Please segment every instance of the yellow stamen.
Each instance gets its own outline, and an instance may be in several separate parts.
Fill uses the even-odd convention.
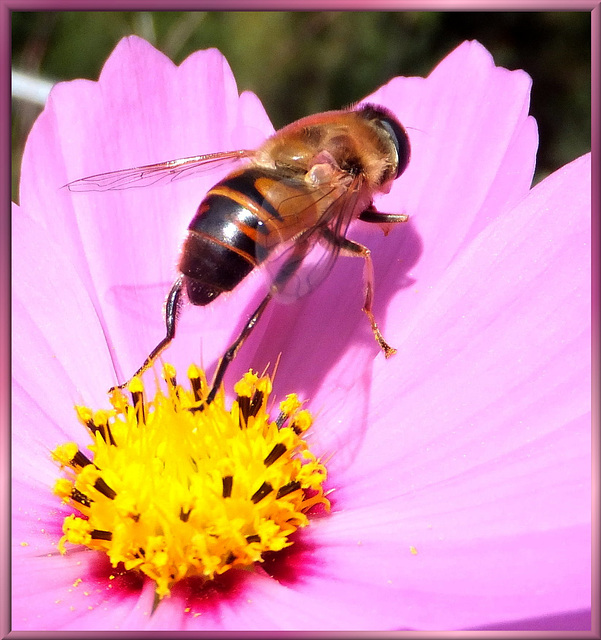
[[[75,407],[79,419],[92,436],[91,457],[84,455],[73,442],[57,447],[52,455],[67,474],[55,484],[55,493],[80,512],[65,519],[59,549],[64,554],[66,542],[105,551],[114,567],[121,564],[128,570],[140,571],[155,581],[158,599],[169,595],[173,584],[191,575],[210,579],[232,568],[244,568],[261,561],[265,551],[278,551],[291,544],[290,534],[309,523],[307,511],[317,503],[330,508],[322,487],[327,472],[308,447],[302,436],[313,420],[294,394],[282,402],[277,420],[271,420],[266,409],[272,386],[270,378],[249,372],[235,385],[236,399],[228,412],[222,391],[209,406],[203,404],[209,389],[203,372],[193,365],[188,369],[189,390],[177,384],[175,368],[165,365],[166,394],[160,388],[149,402],[141,380],[135,377],[126,391],[114,390],[111,395],[112,410],[94,412],[85,407]]]

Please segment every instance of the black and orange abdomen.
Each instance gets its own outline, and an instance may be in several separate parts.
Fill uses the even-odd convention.
[[[215,185],[202,201],[188,228],[188,235],[184,243],[179,268],[186,278],[187,295],[193,305],[205,306],[223,292],[230,291],[241,282],[243,278],[266,259],[275,247],[282,241],[277,231],[277,225],[281,218],[277,210],[257,188],[257,180],[275,180],[277,176],[272,176],[270,171],[257,168],[251,168],[231,175]]]

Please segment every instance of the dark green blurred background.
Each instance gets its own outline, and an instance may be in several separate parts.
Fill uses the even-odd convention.
[[[426,75],[448,53],[465,39],[477,39],[493,54],[496,64],[512,69],[523,68],[534,78],[531,111],[539,123],[540,143],[536,181],[590,149],[590,103],[591,15],[585,12],[144,12],[13,12],[12,17],[12,67],[54,81],[83,77],[96,80],[104,61],[121,37],[134,33],[146,38],[178,64],[194,50],[217,46],[230,62],[240,90],[250,89],[260,97],[276,128],[309,113],[339,108],[365,96],[396,75]],[[13,100],[13,173],[17,177],[24,140],[40,108],[20,100]],[[17,194],[13,178],[13,198]]]

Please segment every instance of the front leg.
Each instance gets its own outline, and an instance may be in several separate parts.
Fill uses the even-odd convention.
[[[364,222],[385,224],[405,222],[409,220],[409,216],[405,214],[392,214],[379,212],[372,204],[357,217]]]

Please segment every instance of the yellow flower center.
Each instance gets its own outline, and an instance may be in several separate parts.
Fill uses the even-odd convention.
[[[313,420],[294,394],[286,397],[275,420],[271,420],[266,408],[272,388],[271,379],[248,372],[234,387],[237,397],[228,412],[222,389],[210,405],[202,404],[209,389],[203,372],[193,366],[188,369],[189,390],[177,384],[173,367],[165,365],[166,394],[158,387],[153,400],[147,401],[141,380],[136,378],[128,386],[129,394],[116,389],[111,395],[112,410],[93,412],[85,407],[76,407],[79,419],[93,437],[91,460],[73,442],[60,446],[52,452],[67,476],[58,480],[54,492],[81,514],[66,516],[58,549],[64,554],[66,542],[106,552],[114,568],[122,562],[126,570],[139,570],[155,581],[158,599],[168,595],[176,582],[190,576],[202,576],[209,580],[233,567],[247,567],[261,561],[265,551],[278,551],[292,544],[288,537],[298,528],[308,524],[307,510],[318,503],[330,508],[322,486],[327,474],[324,466],[311,454],[303,437]]]

